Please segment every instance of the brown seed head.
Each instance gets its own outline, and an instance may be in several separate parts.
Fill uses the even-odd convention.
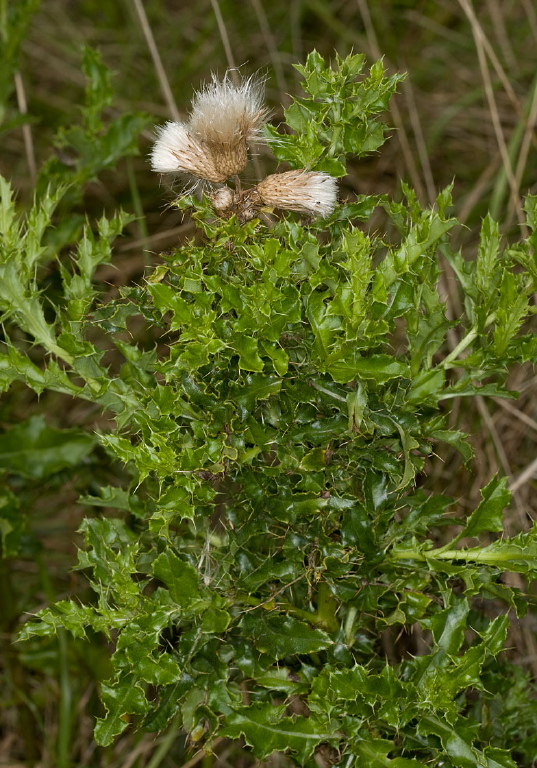
[[[328,174],[320,172],[310,172],[303,170],[295,170],[282,173],[270,175],[257,185],[257,189],[263,204],[282,209],[295,211],[312,216],[328,216],[333,210],[337,201],[337,180]]]
[[[183,172],[214,183],[220,183],[226,180],[226,175],[216,167],[212,155],[204,145],[196,139],[185,124],[177,122],[168,122],[158,129],[158,136],[151,153],[151,164],[153,170],[162,173],[174,173]]]
[[[264,90],[262,81],[252,77],[245,80],[237,87],[232,83],[227,72],[223,80],[219,82],[213,75],[213,81],[195,94],[189,124],[189,129],[211,154],[215,167],[227,177],[239,174],[247,163],[249,142],[261,140],[261,127],[265,123],[269,113],[263,106]]]

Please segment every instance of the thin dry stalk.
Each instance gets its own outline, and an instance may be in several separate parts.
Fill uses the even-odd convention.
[[[432,17],[427,16],[425,13],[421,12],[417,9],[409,9],[404,16],[410,21],[414,21],[422,28],[431,32],[437,37],[457,46],[464,45],[466,41],[464,34],[449,27],[444,24],[437,21]]]
[[[491,79],[485,51],[483,31],[477,21],[469,0],[458,0],[471,22],[472,32],[474,38],[479,64],[493,128],[511,193],[511,200],[520,224],[523,237],[527,237],[529,233],[525,224],[525,217],[520,198],[519,192],[508,151],[494,94],[494,90]]]
[[[534,133],[534,129],[537,121],[537,77],[533,83],[533,91],[527,121],[524,126],[524,134],[521,145],[518,159],[515,171],[515,182],[519,190],[521,184],[523,175],[526,165]]]
[[[517,385],[517,390],[520,394],[529,392],[532,396],[533,395],[537,386],[537,374],[536,374],[529,377],[526,381],[522,383]]]
[[[389,110],[392,116],[397,132],[397,136],[401,146],[406,167],[417,195],[420,201],[424,202],[426,198],[424,189],[407,133],[402,118],[401,113],[394,99],[390,105]],[[368,43],[372,57],[376,59],[382,58],[382,56],[373,24],[367,0],[356,0],[366,33]]]
[[[501,398],[495,398],[495,402],[505,410],[507,411],[531,428],[537,431],[537,421],[536,421],[519,409],[514,406],[508,401]]]
[[[128,756],[121,766],[121,768],[130,768],[139,758],[154,752],[159,742],[164,739],[155,739],[154,734],[145,734],[136,746],[129,750]]]
[[[465,201],[457,215],[458,220],[461,224],[465,223],[483,195],[490,185],[493,178],[501,166],[501,159],[499,156],[491,159],[491,161],[485,168],[478,178],[476,182],[467,196]]]
[[[512,494],[514,493],[520,488],[535,477],[537,474],[537,457],[518,475],[518,477],[511,482],[508,487]]]
[[[537,41],[537,12],[533,3],[533,0],[522,0],[522,5],[526,14],[534,37]]]
[[[514,90],[504,69],[499,61],[497,56],[480,23],[469,0],[458,0],[462,8],[470,22],[474,38],[479,40],[483,49],[486,53],[501,83],[519,118],[525,121],[525,117],[523,113],[523,107]],[[533,136],[532,141],[537,149],[537,136]]]
[[[148,237],[135,240],[125,244],[119,247],[119,252],[126,252],[139,249],[141,247],[145,247],[150,248],[163,241],[168,241],[176,243],[179,235],[183,236],[196,228],[193,222],[188,222],[160,233],[156,233]]]
[[[302,0],[292,0],[289,13],[291,33],[293,58],[297,61],[302,61],[303,57],[303,41],[301,31],[301,4]],[[295,76],[298,77],[298,72],[295,70]]]
[[[272,62],[281,101],[289,101],[287,94],[288,89],[281,61],[281,57],[279,53],[264,9],[261,0],[251,0],[252,5],[256,14],[261,31],[266,43],[266,46]]]
[[[163,65],[144,7],[141,0],[132,0],[152,59],[160,86],[171,116],[174,121],[180,121],[180,115],[174,98],[171,89],[170,84]]]
[[[486,0],[487,8],[493,25],[495,36],[502,53],[505,62],[511,71],[518,69],[516,59],[506,29],[505,21],[502,12],[503,12],[502,3],[498,3],[497,0]]]
[[[416,144],[430,204],[434,203],[436,196],[436,190],[431,166],[417,106],[414,94],[414,90],[410,79],[408,76],[403,82],[403,91],[408,104],[410,119],[416,141]]]
[[[231,70],[231,76],[234,80],[234,84],[238,86],[237,68],[229,38],[221,11],[218,0],[211,0],[211,4],[214,12],[225,53],[229,69]]]
[[[523,626],[522,631],[525,645],[528,651],[528,655],[526,656],[525,661],[530,666],[533,676],[537,681],[537,642],[535,638],[535,632],[527,626]]]
[[[90,760],[91,756],[95,751],[97,746],[93,738],[93,722],[86,712],[86,708],[91,697],[95,691],[95,683],[91,682],[82,693],[79,700],[76,704],[76,722],[77,724],[71,750],[71,755],[77,755],[80,765],[90,765]]]
[[[22,130],[29,174],[34,182],[37,174],[35,152],[30,123],[26,123],[22,125]],[[27,115],[27,103],[24,85],[20,71],[15,71],[14,78],[19,112],[23,115]]]

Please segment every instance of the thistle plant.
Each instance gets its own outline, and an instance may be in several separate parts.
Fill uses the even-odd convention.
[[[190,211],[202,237],[163,256],[142,285],[123,289],[120,299],[99,304],[91,278],[126,219],[121,215],[84,232],[73,266],[61,265],[63,297],[46,317],[31,261],[52,221],[42,201],[25,221],[4,181],[1,186],[3,252],[0,303],[7,331],[0,358],[3,386],[20,379],[39,392],[48,387],[87,400],[115,415],[115,426],[99,434],[100,444],[131,478],[83,497],[91,510],[80,529],[85,540],[77,567],[87,572],[95,598],[91,601],[63,600],[41,611],[22,628],[21,642],[66,630],[79,639],[96,632],[113,645],[111,677],[101,682],[103,713],[95,728],[97,742],[107,745],[128,727],[151,731],[180,727],[194,747],[210,751],[217,738],[242,739],[257,759],[284,751],[297,766],[364,765],[379,768],[434,766],[505,768],[531,764],[536,750],[534,685],[508,655],[510,621],[527,610],[528,596],[502,578],[508,571],[532,581],[537,574],[537,527],[498,538],[510,500],[505,478],[492,477],[482,491],[482,501],[466,516],[457,501],[428,490],[425,466],[454,448],[468,464],[473,454],[465,435],[448,424],[449,406],[456,398],[511,397],[504,384],[511,366],[536,359],[537,339],[528,329],[536,286],[537,198],[525,201],[530,238],[505,247],[493,218],[486,217],[476,258],[467,261],[451,247],[451,189],[443,190],[432,207],[424,210],[404,183],[399,201],[366,195],[335,205],[336,179],[344,175],[346,155],[377,151],[386,139],[381,116],[401,77],[386,75],[380,61],[364,74],[364,56],[338,57],[331,67],[314,51],[302,67],[304,94],[285,111],[288,133],[266,126],[275,156],[291,168],[244,190],[223,183],[243,168],[245,146],[266,117],[261,101],[225,135],[231,149],[215,157],[223,135],[200,128],[199,112],[226,93],[246,93],[251,87],[212,84],[196,98],[189,123],[164,126],[153,152],[153,167],[162,172],[181,171],[209,182],[206,196],[181,195],[176,206]],[[464,303],[464,314],[449,321],[437,286],[443,258],[452,265]],[[93,340],[96,329],[113,343],[124,362],[112,376]],[[158,347],[136,338],[125,341],[128,319],[137,316],[160,337]],[[29,360],[17,327],[48,352],[42,367]],[[369,218],[378,207],[386,214],[386,234],[368,233]],[[261,203],[289,210],[269,224],[256,216]],[[449,348],[448,330],[458,341]]]

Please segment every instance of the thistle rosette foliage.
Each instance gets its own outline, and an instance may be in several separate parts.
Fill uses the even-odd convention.
[[[537,530],[481,546],[461,547],[460,541],[500,531],[509,496],[504,479],[493,477],[482,492],[482,501],[455,534],[438,536],[453,520],[456,503],[415,485],[428,456],[454,446],[468,462],[473,455],[464,435],[446,426],[446,404],[459,397],[502,395],[508,365],[536,358],[537,339],[521,333],[537,283],[535,218],[537,199],[526,201],[531,239],[503,249],[495,221],[485,220],[477,260],[468,263],[450,249],[450,190],[443,191],[432,208],[423,210],[407,187],[402,203],[365,195],[337,208],[325,221],[304,224],[291,212],[270,228],[258,220],[219,219],[208,199],[181,198],[176,205],[190,208],[206,240],[180,247],[149,275],[147,285],[124,290],[122,299],[86,313],[59,312],[57,343],[69,347],[66,370],[49,367],[45,387],[74,372],[86,383],[76,391],[117,413],[118,429],[99,436],[109,453],[124,462],[132,476],[131,488],[108,487],[84,502],[116,510],[115,516],[89,515],[82,528],[86,543],[78,566],[88,571],[97,598],[91,605],[65,600],[41,612],[22,632],[22,638],[53,633],[62,626],[80,638],[90,629],[114,640],[113,677],[101,685],[106,715],[96,725],[96,740],[106,745],[131,722],[154,732],[179,721],[193,743],[210,745],[214,736],[243,737],[259,759],[283,750],[299,765],[335,762],[399,768],[440,765],[514,768],[511,746],[528,762],[536,745],[531,716],[514,721],[512,710],[530,684],[519,669],[517,692],[505,693],[512,667],[499,656],[506,642],[511,608],[521,616],[527,606],[521,592],[502,583],[502,572],[513,571],[532,579],[537,575]],[[384,130],[378,116],[400,78],[385,76],[379,62],[362,78],[363,56],[351,56],[330,67],[316,53],[301,67],[306,95],[286,111],[293,134],[274,146],[290,164],[340,175],[346,152],[361,154],[381,146]],[[438,290],[439,252],[452,263],[465,297],[465,315],[448,322]],[[412,628],[426,634],[431,646],[427,654],[387,655],[380,640]],[[86,336],[96,326],[108,333],[126,362],[113,380]],[[125,342],[121,334],[132,315],[141,315],[162,332],[158,349]],[[397,237],[366,235],[364,225],[380,205]],[[23,377],[19,353],[11,343],[3,356],[4,379]],[[64,271],[66,297],[76,285],[79,311],[91,289]],[[451,327],[461,341],[449,352],[445,336]],[[21,316],[3,294],[6,312]],[[98,247],[90,240],[80,254],[91,253]],[[499,713],[491,725],[487,711]]]

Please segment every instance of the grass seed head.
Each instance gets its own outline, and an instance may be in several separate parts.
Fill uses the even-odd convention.
[[[312,216],[326,217],[333,211],[337,201],[337,180],[328,174],[321,172],[311,172],[303,170],[294,170],[282,173],[270,175],[257,185],[257,190],[264,205],[268,205],[276,208],[295,211]]]

